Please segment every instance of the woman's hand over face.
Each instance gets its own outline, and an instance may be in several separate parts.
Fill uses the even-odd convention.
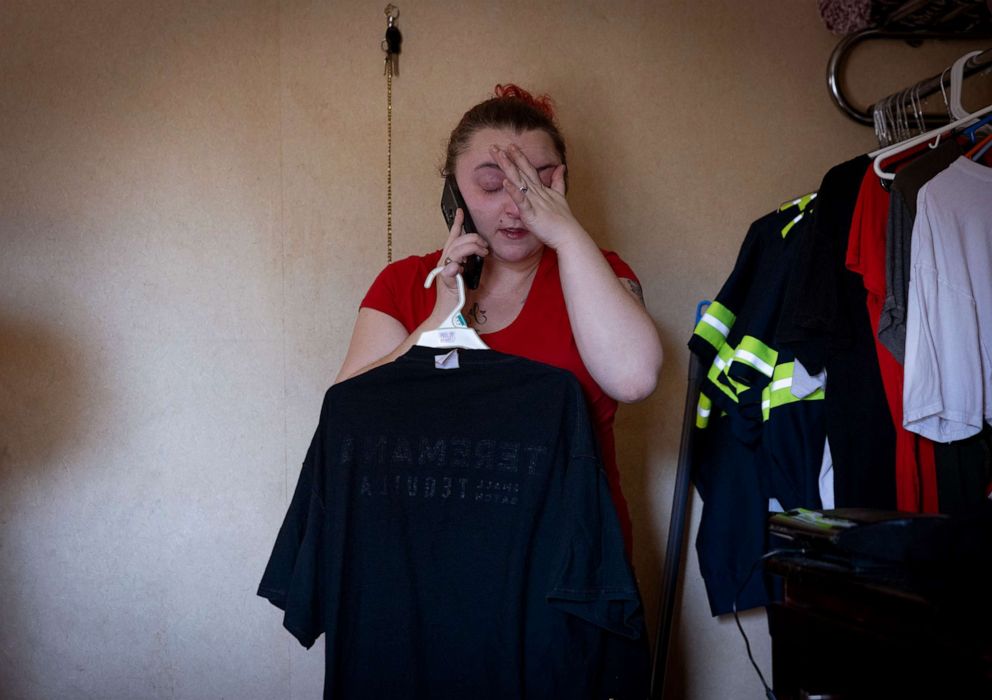
[[[520,148],[511,143],[506,149],[491,146],[491,152],[505,175],[503,186],[519,210],[522,224],[543,243],[555,249],[577,230],[581,228],[571,211],[565,196],[564,163],[553,168],[549,186],[544,185],[540,174]]]

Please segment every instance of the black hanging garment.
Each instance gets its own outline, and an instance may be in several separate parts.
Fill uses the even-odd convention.
[[[801,399],[792,392],[795,357],[772,343],[786,283],[794,263],[797,246],[809,227],[812,195],[789,203],[751,224],[733,270],[687,343],[707,369],[697,413],[693,478],[703,504],[696,546],[713,616],[764,605],[769,601],[759,562],[766,549],[766,523],[770,497],[777,499],[783,508],[819,507],[818,476],[824,451],[823,391],[811,392]]]
[[[325,396],[320,420],[258,593],[285,611],[284,626],[308,649],[323,632],[326,638],[324,698],[363,699],[428,698],[645,698],[648,658],[641,604],[578,382],[567,371],[488,350],[458,350],[458,368],[440,369],[435,360],[448,351],[417,346],[397,360],[330,388]]]
[[[825,422],[833,462],[835,507],[862,507],[889,510],[895,509],[895,434],[884,392],[872,330],[866,306],[866,292],[862,278],[844,267],[849,234],[861,181],[872,160],[862,155],[830,169],[821,182],[811,231],[799,241],[796,263],[791,272],[776,336],[776,343],[792,352],[812,374],[826,368]]]

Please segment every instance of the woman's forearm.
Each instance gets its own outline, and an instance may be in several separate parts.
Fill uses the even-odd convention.
[[[639,401],[652,393],[656,386],[663,356],[660,340],[654,323],[640,299],[619,280],[597,246],[584,230],[578,229],[557,247],[561,282],[569,318],[580,355],[593,378],[610,397],[623,402]]]

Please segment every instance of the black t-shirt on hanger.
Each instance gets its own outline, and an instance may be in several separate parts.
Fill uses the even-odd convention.
[[[826,428],[833,461],[835,506],[895,509],[895,433],[886,400],[866,304],[866,292],[861,276],[846,269],[845,262],[851,224],[862,179],[872,160],[864,154],[832,168],[824,177],[818,192],[812,229],[800,240],[797,261],[791,274],[776,335],[777,343],[791,349],[811,374],[826,368],[825,407]]]
[[[566,698],[645,697],[647,654],[641,605],[578,382],[563,370],[488,350],[459,350],[457,369],[437,369],[435,359],[448,351],[416,346],[398,360],[330,388],[291,503],[258,592],[286,612],[284,625],[307,648],[326,633],[325,698]]]

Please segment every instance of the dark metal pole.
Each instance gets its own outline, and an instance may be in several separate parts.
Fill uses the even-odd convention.
[[[692,434],[695,418],[702,370],[700,360],[694,353],[690,353],[687,388],[672,509],[667,543],[659,609],[658,625],[652,670],[650,699],[660,700],[664,692],[666,670],[675,611],[675,600],[680,578],[682,554],[686,533],[687,506],[690,491],[692,456]]]

